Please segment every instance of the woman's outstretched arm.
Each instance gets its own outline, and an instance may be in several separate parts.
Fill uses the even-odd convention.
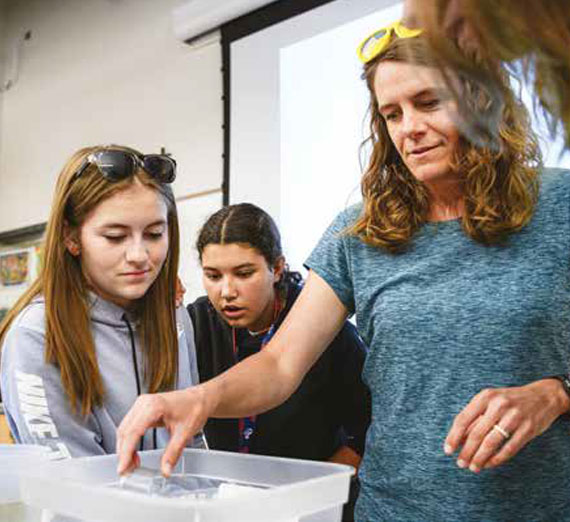
[[[331,288],[321,277],[311,271],[304,288],[282,325],[268,345],[261,351],[207,382],[181,391],[140,396],[122,422],[118,430],[117,449],[119,456],[118,472],[122,474],[137,466],[138,460],[136,453],[138,442],[148,428],[162,426],[169,430],[171,438],[163,456],[161,465],[163,474],[169,475],[189,439],[202,428],[208,417],[222,417],[235,418],[261,413],[275,407],[285,401],[295,390],[307,372],[340,330],[348,314],[347,310]]]

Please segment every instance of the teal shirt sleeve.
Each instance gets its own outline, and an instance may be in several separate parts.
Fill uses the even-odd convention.
[[[358,214],[361,205],[355,205],[340,213],[328,228],[311,254],[305,264],[306,268],[314,271],[330,286],[347,309],[350,315],[354,315],[355,309],[354,289],[350,256],[351,242],[357,239],[348,235],[347,230]]]

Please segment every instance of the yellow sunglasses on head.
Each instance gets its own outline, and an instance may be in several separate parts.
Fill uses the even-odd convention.
[[[385,27],[375,31],[361,42],[357,49],[357,53],[359,58],[362,63],[367,63],[380,54],[387,46],[393,33],[394,33],[400,38],[410,38],[418,36],[422,33],[422,29],[411,29],[403,26],[400,20]]]

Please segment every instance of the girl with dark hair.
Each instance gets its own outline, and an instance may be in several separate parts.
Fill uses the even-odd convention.
[[[498,75],[507,94],[499,114],[498,141],[492,148],[462,132],[456,102],[422,32],[395,23],[377,30],[358,46],[371,103],[371,157],[362,182],[363,202],[342,211],[327,230],[306,263],[310,270],[307,282],[282,327],[262,351],[218,377],[185,392],[140,398],[119,429],[120,472],[132,465],[138,434],[145,426],[163,423],[181,434],[164,452],[163,468],[167,473],[181,451],[180,444],[210,417],[244,416],[272,407],[286,399],[351,313],[356,315],[358,328],[369,349],[362,376],[372,395],[372,418],[359,475],[361,487],[354,517],[360,521],[478,521],[547,520],[570,521],[570,436],[570,357],[570,172],[543,168],[525,109],[507,86],[505,75]],[[483,116],[496,109],[494,101],[467,78],[456,84],[465,102]]]
[[[0,327],[2,398],[9,426],[16,442],[47,446],[53,459],[114,453],[116,448],[116,428],[138,395],[187,387],[198,382],[192,327],[183,309],[175,310],[174,299],[179,247],[178,219],[174,197],[170,185],[175,176],[175,161],[165,155],[146,155],[127,147],[111,146],[82,148],[68,160],[58,178],[44,243],[44,260],[39,277],[11,310]],[[168,437],[166,430],[149,430],[139,447],[149,449],[165,446]]]
[[[280,234],[272,218],[260,208],[251,204],[243,203],[225,207],[210,216],[199,233],[197,247],[203,272],[203,283],[207,294],[188,306],[195,332],[200,381],[208,381],[242,360],[260,352],[279,329],[301,290],[301,277],[299,273],[289,271],[282,252]],[[204,428],[210,448],[268,455],[330,461],[358,466],[363,452],[365,433],[369,423],[369,406],[368,393],[360,377],[366,353],[365,348],[354,327],[347,322],[303,380],[295,393],[282,405],[258,415],[231,419],[209,419]],[[345,520],[353,520],[350,505],[345,511]]]

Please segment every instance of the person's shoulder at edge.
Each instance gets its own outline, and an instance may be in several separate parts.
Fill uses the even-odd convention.
[[[46,311],[44,298],[40,294],[32,299],[30,303],[16,316],[9,329],[7,334],[20,328],[24,328],[35,331],[42,334],[45,334],[45,315]]]
[[[13,376],[14,368],[31,373],[39,373],[44,364],[45,342],[45,302],[42,296],[37,296],[17,315],[3,339],[0,349],[0,368],[3,379],[7,379],[9,375]],[[3,380],[3,386],[7,383]]]
[[[189,313],[191,310],[208,312],[209,306],[209,301],[207,296],[201,296],[196,299],[191,303],[186,306],[186,310],[187,309]]]
[[[348,206],[338,213],[335,219],[335,223],[339,223],[342,227],[346,227],[350,226],[362,215],[364,207],[364,203],[361,201]]]
[[[329,224],[322,235],[320,241],[314,248],[318,250],[322,243],[330,240],[331,239],[336,239],[345,238],[348,230],[357,220],[363,214],[363,202],[359,202],[346,207],[335,215],[334,219]]]
[[[200,296],[191,303],[185,306],[190,317],[195,331],[199,325],[195,323],[199,322],[204,326],[206,323],[225,324],[219,317],[217,313],[216,313],[207,296]]]
[[[566,223],[568,220],[568,212],[570,208],[570,170],[559,168],[542,168],[539,177],[539,192],[537,206],[532,220],[537,223]]]
[[[202,296],[186,306],[186,310],[191,320],[195,336],[202,338],[206,331],[219,330],[220,332],[229,330],[228,325],[220,317],[211,304],[207,296]]]
[[[541,195],[546,195],[559,190],[566,190],[570,189],[570,169],[549,167],[545,167],[540,170],[540,174],[539,178]]]

